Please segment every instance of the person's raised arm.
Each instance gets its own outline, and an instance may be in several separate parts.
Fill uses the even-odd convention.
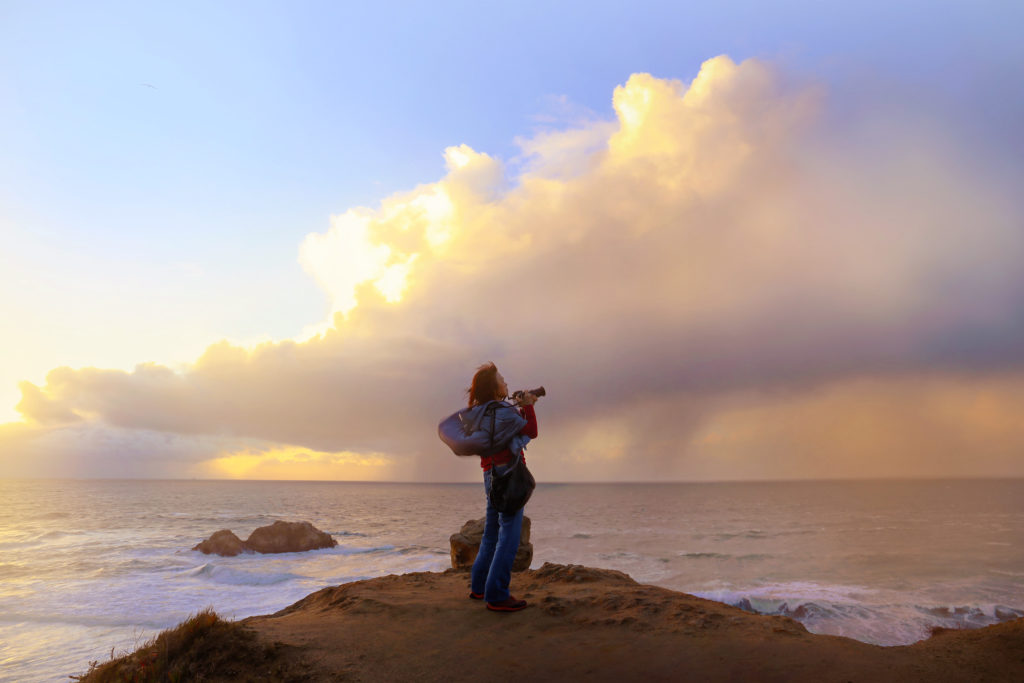
[[[538,425],[535,410],[533,404],[529,403],[522,406],[521,411],[524,418],[528,421],[521,431],[522,434],[533,439],[537,438],[538,432]]]

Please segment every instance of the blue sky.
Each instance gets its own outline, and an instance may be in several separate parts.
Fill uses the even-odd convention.
[[[958,149],[973,150],[964,163],[984,163],[990,183],[1015,185],[1024,148],[1024,42],[1018,40],[1024,5],[1014,1],[924,2],[512,3],[41,3],[0,1],[0,314],[5,318],[5,352],[0,360],[0,421],[17,418],[18,380],[42,383],[48,370],[62,365],[128,369],[143,361],[184,367],[220,338],[242,343],[293,338],[326,318],[332,302],[297,261],[305,235],[326,232],[334,216],[445,176],[444,148],[464,144],[504,162],[504,173],[514,180],[521,169],[518,139],[615,117],[611,93],[635,72],[690,82],[705,60],[725,53],[737,62],[753,57],[770,63],[796,88],[819,86],[827,93],[826,135],[874,118],[905,117],[917,127],[954,132]]]

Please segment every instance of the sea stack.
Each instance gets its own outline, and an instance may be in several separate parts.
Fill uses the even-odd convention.
[[[192,548],[206,554],[215,554],[223,556],[235,556],[244,552],[251,552],[240,538],[227,528],[214,533],[207,539]]]
[[[335,547],[337,543],[330,534],[319,530],[309,522],[293,522],[275,521],[273,524],[258,528],[252,532],[247,540],[243,542],[230,530],[221,530],[192,548],[206,554],[215,554],[225,556],[235,556],[242,552],[253,552],[266,554],[300,552],[317,549]]]

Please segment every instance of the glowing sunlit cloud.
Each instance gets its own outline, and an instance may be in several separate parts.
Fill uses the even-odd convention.
[[[350,210],[344,214],[332,217],[330,230],[324,234],[316,233],[308,235],[301,245],[299,259],[304,269],[313,276],[331,299],[331,312],[346,313],[357,304],[355,293],[358,284],[380,278],[387,265],[391,250],[385,245],[373,243],[370,239],[370,227],[371,217],[366,211]]]
[[[526,160],[514,182],[506,181],[502,163],[465,145],[445,150],[445,177],[333,218],[329,231],[303,242],[302,263],[325,289],[334,315],[316,338],[243,349],[219,343],[181,373],[146,367],[131,373],[66,369],[23,391],[25,416],[56,425],[77,416],[129,428],[207,435],[224,434],[324,453],[381,453],[434,479],[460,478],[466,464],[440,455],[433,433],[439,413],[461,403],[470,368],[493,357],[508,378],[549,385],[542,434],[530,458],[540,472],[566,478],[730,477],[846,474],[859,465],[853,448],[843,452],[844,469],[800,461],[801,448],[775,448],[778,469],[757,458],[757,438],[772,439],[772,419],[743,419],[738,404],[767,413],[783,394],[837,429],[846,424],[829,415],[854,401],[817,403],[820,389],[867,375],[879,380],[865,395],[890,396],[889,378],[963,372],[1019,359],[1007,342],[1020,334],[1020,207],[989,189],[985,173],[961,168],[942,143],[898,128],[866,144],[822,135],[815,88],[784,89],[772,68],[753,59],[737,64],[723,57],[708,61],[690,85],[636,73],[612,96],[617,118],[536,136],[521,144]],[[223,476],[286,476],[300,459],[258,456],[265,452],[248,444],[225,450]],[[902,444],[914,447],[917,422],[892,420]],[[955,433],[956,421],[929,420],[938,433]],[[894,415],[912,411],[916,400],[890,403]],[[809,431],[786,436],[793,444],[813,442]],[[989,460],[1010,472],[1015,465],[996,454]]]
[[[440,182],[420,186],[411,192],[397,194],[384,200],[379,211],[364,208],[352,209],[341,215],[332,217],[330,229],[325,233],[314,233],[307,236],[300,247],[300,263],[324,289],[331,303],[326,326],[311,329],[321,332],[334,323],[335,314],[346,314],[358,305],[360,288],[369,282],[387,303],[400,302],[407,287],[410,273],[417,259],[423,254],[439,252],[451,238],[457,210],[457,202],[465,200],[469,194],[482,194],[489,197],[493,186],[501,182],[501,167],[493,158],[464,145],[446,148],[444,155],[448,176]]]

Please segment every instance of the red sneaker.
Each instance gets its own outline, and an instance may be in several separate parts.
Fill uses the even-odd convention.
[[[519,611],[527,607],[528,603],[524,600],[518,600],[511,596],[504,601],[493,603],[488,601],[486,604],[487,609],[500,612],[514,612]]]
[[[469,595],[469,598],[476,600],[481,600],[484,598],[484,594],[480,593],[475,593],[471,591]]]

